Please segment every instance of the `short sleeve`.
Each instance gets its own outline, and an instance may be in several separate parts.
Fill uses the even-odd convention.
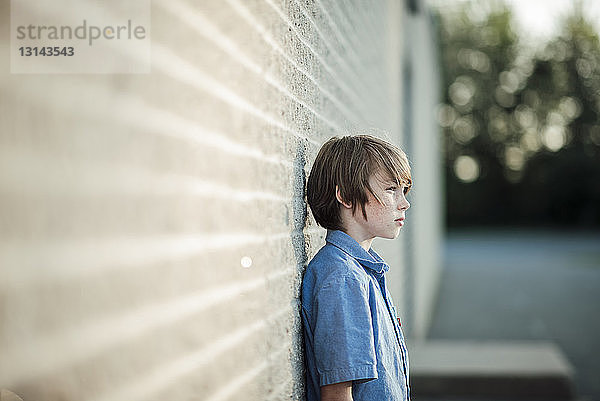
[[[377,379],[377,375],[372,318],[367,284],[363,282],[357,277],[351,275],[333,278],[320,288],[316,296],[313,312],[314,323],[314,351],[316,364],[320,377],[320,386],[348,381]]]

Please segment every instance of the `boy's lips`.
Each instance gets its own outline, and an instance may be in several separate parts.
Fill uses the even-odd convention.
[[[404,217],[400,217],[400,218],[394,220],[395,222],[401,226],[405,223],[404,222],[405,218]]]

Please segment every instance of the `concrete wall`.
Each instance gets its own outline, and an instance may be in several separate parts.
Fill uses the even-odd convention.
[[[376,133],[402,144],[402,17],[404,5],[400,0],[378,1],[225,0],[203,1],[168,0],[152,3],[152,74],[142,75],[41,74],[9,74],[9,1],[0,2],[0,252],[0,384],[29,400],[125,401],[146,400],[267,400],[302,399],[303,379],[297,294],[305,262],[322,245],[324,233],[307,214],[304,198],[305,177],[321,143],[332,135],[378,127]],[[392,266],[395,297],[402,301],[404,284],[403,239],[383,244],[383,253]],[[420,172],[428,155],[415,146],[415,196],[429,197],[425,184],[433,172]],[[431,222],[415,234],[415,240],[426,244]]]

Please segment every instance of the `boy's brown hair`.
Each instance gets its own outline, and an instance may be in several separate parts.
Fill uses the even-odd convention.
[[[341,198],[346,202],[351,204],[353,215],[360,204],[365,221],[367,218],[365,208],[368,199],[367,190],[379,201],[369,184],[369,178],[374,174],[381,174],[397,183],[411,187],[412,181],[409,163],[405,154],[401,149],[381,139],[368,135],[353,135],[355,136],[334,137],[327,141],[321,148],[315,160],[308,179],[307,188],[307,200],[317,223],[325,228],[333,230],[343,230],[340,212],[340,205],[336,198],[336,185],[339,189]]]

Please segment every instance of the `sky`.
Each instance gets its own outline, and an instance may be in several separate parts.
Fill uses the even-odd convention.
[[[562,16],[569,13],[573,8],[576,0],[504,0],[512,6],[515,18],[515,29],[519,35],[541,42],[546,41],[558,33],[559,23]],[[589,16],[590,21],[595,22],[597,29],[600,29],[600,0],[582,0],[584,13]],[[447,4],[451,4],[467,0],[427,0],[431,4],[439,7]],[[472,0],[474,3],[481,2],[482,4],[490,0]]]
[[[517,28],[524,28],[522,34],[529,35],[541,39],[548,39],[558,32],[560,18],[568,13],[573,9],[575,1],[571,0],[506,0],[512,7],[515,14],[516,23],[521,26]],[[584,9],[584,13],[588,15],[591,21],[596,21],[597,28],[600,20],[600,1],[596,0],[588,0],[583,2]]]

